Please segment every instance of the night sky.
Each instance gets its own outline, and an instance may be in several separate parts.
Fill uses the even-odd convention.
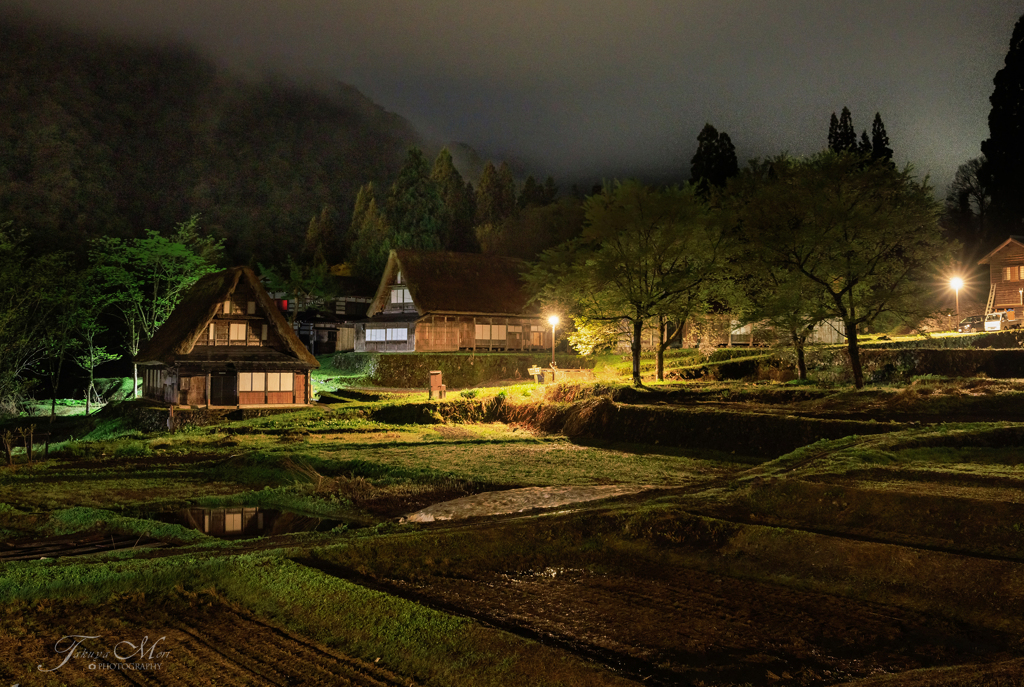
[[[986,128],[993,75],[1002,65],[1014,24],[1024,9],[1018,0],[867,0],[844,2],[814,0],[656,1],[561,0],[506,2],[421,0],[357,2],[329,0],[0,0],[0,7],[25,9],[70,26],[144,38],[170,38],[194,45],[208,55],[248,74],[281,73],[305,80],[337,79],[354,85],[378,103],[410,120],[427,138],[464,141],[489,156],[520,159],[530,171],[560,179],[633,176],[654,180],[686,178],[700,128],[708,121],[731,135],[741,161],[784,151],[807,155],[825,147],[829,115],[849,105],[856,130],[869,129],[874,113],[880,110],[899,164],[910,162],[943,193],[958,164],[978,155]]]

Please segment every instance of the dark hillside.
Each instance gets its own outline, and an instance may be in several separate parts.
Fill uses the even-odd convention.
[[[165,230],[196,212],[203,214],[202,227],[226,239],[231,262],[278,262],[289,252],[298,253],[309,219],[330,203],[346,219],[359,186],[369,180],[388,181],[397,172],[408,146],[419,143],[410,123],[373,103],[351,86],[339,83],[322,90],[270,79],[254,83],[229,74],[190,49],[178,46],[152,46],[86,37],[0,18],[0,222],[9,221],[34,233],[41,246],[79,246],[96,234],[136,235],[146,228]]]

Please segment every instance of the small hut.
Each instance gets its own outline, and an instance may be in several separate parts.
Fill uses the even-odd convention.
[[[1013,235],[978,261],[979,265],[989,265],[990,287],[984,314],[1001,311],[1007,312],[1010,320],[1022,320],[1024,308],[1024,237]]]
[[[392,250],[378,289],[367,312],[368,320],[356,325],[354,350],[398,352],[425,351],[526,351],[550,349],[552,331],[536,305],[530,303],[520,275],[528,266],[519,259],[488,255],[434,251]]]
[[[134,358],[142,372],[144,398],[169,405],[200,406],[304,405],[311,402],[310,370],[319,367],[318,361],[304,346],[251,269],[246,267],[235,267],[203,277],[193,286],[165,323]]]

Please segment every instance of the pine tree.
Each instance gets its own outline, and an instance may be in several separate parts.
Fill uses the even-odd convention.
[[[497,172],[497,177],[499,188],[498,198],[499,202],[498,208],[502,219],[512,216],[516,211],[516,201],[517,197],[515,180],[511,170],[506,162],[503,161]]]
[[[980,147],[987,161],[983,170],[992,197],[990,216],[1002,225],[1005,232],[1014,233],[1024,231],[1024,151],[1024,45],[1024,15],[1014,27],[1004,67],[997,72],[994,79],[994,90],[990,100],[992,106],[989,117],[990,136]]]
[[[390,233],[384,216],[377,206],[377,202],[373,195],[373,186],[368,184],[359,191],[364,203],[357,202],[357,208],[350,231],[351,241],[348,253],[348,261],[351,265],[353,276],[372,284],[380,280],[391,248]]]
[[[882,161],[892,165],[893,150],[889,146],[889,140],[879,112],[876,112],[872,127],[870,151],[873,162]]]
[[[436,183],[430,177],[430,170],[421,150],[417,148],[410,148],[406,161],[389,191],[384,208],[384,213],[388,227],[391,248],[406,248],[424,250],[440,250],[443,246],[445,207]]]
[[[866,156],[870,155],[872,151],[872,144],[865,129],[862,133],[857,149],[858,154]]]
[[[483,171],[477,191],[477,225],[487,224],[496,225],[506,218],[514,214],[516,207],[515,181],[507,164],[503,162],[500,168],[495,168],[492,162],[488,162]]]
[[[337,220],[337,213],[333,207],[325,204],[319,216],[314,216],[310,221],[306,233],[302,255],[304,260],[308,264],[327,263],[336,258]]]
[[[436,185],[445,208],[445,230],[442,236],[443,247],[450,250],[465,252],[476,250],[475,237],[472,231],[475,217],[475,207],[472,197],[472,191],[454,165],[450,152],[445,148],[437,155],[430,177]]]
[[[857,153],[857,137],[852,124],[852,117],[848,107],[844,107],[838,120],[834,112],[831,118],[828,139],[828,148],[835,152],[844,152]]]
[[[548,176],[543,187],[543,203],[541,204],[547,205],[555,202],[559,190],[552,176]]]
[[[719,133],[711,123],[707,123],[698,136],[698,147],[691,161],[691,181],[695,183],[699,195],[706,196],[711,187],[724,187],[728,178],[736,175],[739,171],[735,149],[727,133]]]
[[[526,180],[520,193],[517,205],[519,209],[524,209],[532,205],[541,205],[543,200],[543,188],[538,184],[533,176],[529,175]]]
[[[368,182],[361,186],[357,194],[354,206],[353,214],[350,226],[350,239],[353,238],[352,234],[361,223],[371,201],[376,198],[376,191],[373,182]]]

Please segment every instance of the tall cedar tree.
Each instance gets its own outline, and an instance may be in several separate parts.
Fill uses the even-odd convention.
[[[445,248],[456,252],[478,252],[479,248],[473,230],[475,215],[475,199],[472,193],[472,187],[468,186],[454,165],[449,149],[443,148],[435,160],[430,176],[437,187],[445,208],[445,230],[443,242]]]
[[[695,184],[699,195],[706,197],[712,187],[723,188],[728,179],[736,175],[739,170],[735,149],[727,133],[719,133],[711,123],[707,123],[698,136],[698,147],[692,159],[690,172],[691,182]]]
[[[311,218],[306,232],[302,254],[302,261],[307,264],[328,263],[333,262],[338,256],[337,246],[338,230],[338,224],[337,213],[333,206],[325,205],[318,216]]]
[[[798,274],[811,283],[828,315],[843,321],[855,386],[861,389],[864,378],[859,356],[858,329],[887,312],[911,321],[919,320],[929,311],[939,266],[951,261],[953,247],[945,240],[938,225],[939,207],[927,183],[914,181],[909,169],[900,171],[884,163],[865,164],[862,156],[826,151],[804,161],[781,157],[771,161],[770,173],[761,175],[756,193],[762,212],[747,214],[748,222],[760,217],[757,224],[744,229],[757,238],[765,262],[787,273]]]
[[[495,225],[514,214],[516,209],[516,193],[515,182],[507,163],[502,162],[500,168],[496,168],[491,161],[485,165],[477,190],[477,215],[476,220],[478,225],[490,224]]]
[[[371,181],[361,187],[358,193],[349,232],[348,260],[351,264],[353,275],[371,284],[379,280],[386,264],[390,249],[388,239],[389,230],[383,213],[379,208],[375,188]]]
[[[384,209],[389,234],[387,250],[396,249],[439,250],[443,247],[446,209],[437,185],[430,177],[430,168],[421,150],[417,148],[410,148],[406,161],[389,190]]]
[[[1024,230],[1024,123],[1024,34],[1024,15],[1014,27],[1004,67],[997,72],[994,79],[995,90],[990,98],[991,108],[988,121],[991,136],[980,145],[987,160],[984,171],[991,194],[991,216],[999,222],[1007,233],[1018,233]]]
[[[885,163],[892,164],[893,151],[890,147],[889,139],[880,115],[877,111],[872,124],[871,147],[871,156],[873,161],[881,161]]]
[[[852,116],[848,107],[843,107],[840,119],[833,113],[831,117],[828,136],[828,150],[840,153],[845,152],[858,154],[865,157],[869,157],[873,162],[881,160],[886,163],[891,164],[893,153],[880,113],[876,112],[872,125],[870,138],[866,130],[861,133],[859,143],[852,122]]]
[[[849,108],[844,106],[839,119],[832,112],[828,136],[828,149],[834,152],[858,152],[857,138],[852,123],[852,117]]]

